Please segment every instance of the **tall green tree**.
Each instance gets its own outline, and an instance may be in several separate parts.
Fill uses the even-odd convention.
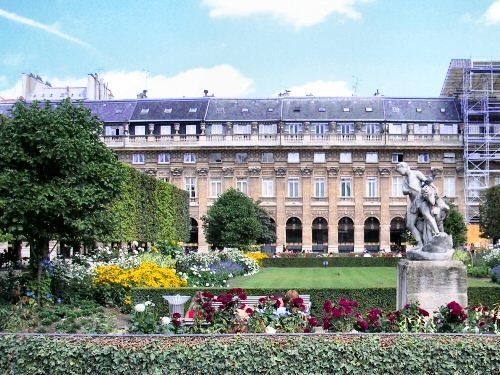
[[[490,238],[494,241],[500,239],[500,185],[496,185],[487,189],[485,193],[485,200],[484,204],[480,208],[480,216],[479,221],[481,236],[485,238]]]
[[[202,218],[204,231],[208,242],[217,247],[238,247],[242,245],[251,245],[269,238],[269,232],[272,228],[266,227],[267,223],[271,224],[268,213],[266,218],[266,211],[261,208],[250,198],[244,194],[234,189],[230,189],[221,195],[210,208],[205,216]]]
[[[444,231],[452,236],[453,242],[453,247],[455,248],[465,243],[466,241],[467,229],[464,217],[455,205],[450,204],[450,210],[447,217],[443,223]]]
[[[85,236],[90,237],[101,230],[100,214],[119,193],[121,180],[120,165],[114,153],[101,142],[102,124],[89,110],[81,105],[73,105],[68,99],[56,105],[49,102],[28,104],[19,100],[12,109],[12,118],[2,122],[0,129],[0,230],[10,234],[16,238],[23,237],[30,243],[32,250],[33,262],[40,278],[41,264],[49,252],[49,239],[74,239]]]

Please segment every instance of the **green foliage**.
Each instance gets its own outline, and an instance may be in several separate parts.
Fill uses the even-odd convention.
[[[496,239],[500,238],[500,214],[499,216],[500,208],[500,185],[496,185],[487,189],[485,195],[485,201],[480,207],[480,212],[479,223],[480,227],[481,235],[486,238]]]
[[[214,337],[136,337],[132,339],[127,337],[60,337],[7,335],[0,337],[0,350],[4,360],[0,362],[0,373],[21,375],[30,374],[72,375],[81,374],[222,374],[257,373],[270,374],[410,374],[458,374],[463,373],[494,374],[500,371],[498,356],[500,341],[497,337],[473,336],[419,336],[409,335],[387,336],[374,334],[361,336],[343,335],[248,336]]]
[[[444,222],[444,231],[452,236],[453,242],[453,247],[456,248],[466,242],[467,228],[465,223],[465,219],[456,206],[450,204],[450,210],[448,216]]]
[[[457,260],[462,262],[463,263],[467,266],[471,266],[472,264],[472,258],[470,253],[466,251],[460,250],[456,250],[453,255],[453,260]]]
[[[386,311],[396,310],[396,288],[343,289],[329,288],[322,289],[301,289],[297,291],[301,294],[310,295],[311,305],[311,315],[320,316],[323,308],[323,303],[327,300],[339,299],[341,297],[357,301],[364,312],[374,308],[380,308]],[[137,303],[148,300],[156,304],[159,309],[160,313],[165,314],[168,312],[168,306],[163,298],[163,295],[174,295],[178,294],[183,295],[194,296],[197,291],[208,291],[215,295],[226,293],[229,288],[132,288],[132,299],[134,303]],[[470,306],[479,305],[486,305],[490,306],[500,301],[500,288],[496,287],[468,287],[468,298]],[[246,295],[273,295],[279,293],[286,293],[286,290],[269,288],[245,288]]]
[[[472,266],[467,268],[467,275],[470,277],[487,278],[491,277],[491,271],[489,267],[487,266]]]
[[[202,218],[204,231],[208,242],[218,247],[234,247],[238,248],[242,245],[254,244],[258,241],[273,241],[272,224],[268,213],[245,194],[234,189],[229,189],[220,196],[209,209],[207,214]]]
[[[311,257],[306,257],[272,258],[264,259],[262,263],[262,267],[278,267],[282,268],[295,267],[299,268],[304,267],[324,267],[323,262],[327,261],[328,263],[327,267],[395,267],[401,258],[379,257],[339,257],[319,257],[315,258]]]
[[[129,166],[123,165],[122,169],[123,179],[120,197],[111,206],[106,216],[106,220],[111,223],[112,231],[105,239],[109,241],[122,242],[129,242],[137,240],[146,242],[167,241],[185,241],[189,236],[189,216],[188,193],[171,184],[160,181]]]
[[[36,102],[28,105],[22,101],[17,102],[12,111],[12,117],[5,126],[0,127],[0,226],[4,232],[10,233],[16,237],[24,236],[28,241],[36,244],[54,238],[81,238],[98,232],[101,228],[95,226],[95,215],[105,210],[108,203],[114,199],[119,191],[120,174],[119,163],[114,153],[99,140],[103,124],[84,106],[73,106],[69,100],[65,100],[55,107],[46,101],[43,106]]]

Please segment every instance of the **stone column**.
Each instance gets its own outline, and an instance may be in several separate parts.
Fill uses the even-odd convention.
[[[311,210],[312,181],[312,168],[308,167],[301,168],[302,179],[301,177],[302,199],[302,250],[305,252],[312,252],[312,219],[313,221]]]
[[[354,252],[364,252],[364,219],[365,221],[364,212],[364,193],[365,189],[364,172],[364,168],[360,167],[354,167],[353,170],[353,184],[355,209],[354,222]]]
[[[379,193],[381,205],[380,210],[380,245],[381,249],[385,249],[390,250],[390,223],[392,219],[389,206],[390,198],[392,189],[390,175],[390,170],[387,168],[379,168]]]
[[[276,205],[276,230],[277,234],[276,249],[277,252],[281,252],[286,244],[286,220],[287,220],[285,208],[286,186],[286,168],[277,168],[276,171],[275,185]]]
[[[328,167],[328,198],[329,204],[328,208],[329,212],[328,231],[328,253],[338,253],[338,227],[337,202],[339,194],[338,191],[338,168],[334,167]]]

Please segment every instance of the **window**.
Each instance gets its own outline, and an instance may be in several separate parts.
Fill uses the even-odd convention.
[[[224,109],[223,107],[220,107],[216,108],[216,113],[224,113]]]
[[[209,156],[209,163],[222,163],[222,154],[220,153],[210,153]]]
[[[403,197],[403,176],[397,176],[392,178],[392,196],[395,197]]]
[[[440,124],[440,134],[447,134],[449,135],[454,134],[458,134],[458,128],[457,124]]]
[[[352,189],[352,178],[350,177],[341,177],[341,197],[351,197]]]
[[[132,164],[144,164],[144,159],[145,161],[144,154],[133,154],[132,157]]]
[[[196,198],[196,178],[194,177],[186,177],[185,180],[185,189],[188,193],[190,198]]]
[[[299,189],[299,178],[297,177],[292,177],[288,179],[288,196],[291,198],[297,198],[300,196]]]
[[[414,133],[417,134],[432,134],[432,124],[416,124],[414,128]]]
[[[274,184],[274,179],[270,178],[263,178],[262,181],[262,197],[274,197],[275,193]]]
[[[261,158],[262,163],[273,163],[274,161],[274,156],[272,152],[265,152],[263,153],[262,154],[262,160]]]
[[[248,193],[248,183],[247,179],[242,179],[238,178],[237,181],[237,190],[247,195]]]
[[[274,108],[268,108],[267,112],[268,111],[269,112],[273,112],[274,110]]]
[[[324,177],[319,177],[315,178],[315,197],[318,198],[322,198],[326,197],[326,182]]]
[[[193,153],[185,153],[184,156],[184,163],[195,163],[196,161],[196,155]]]
[[[251,134],[251,124],[234,124],[233,127],[233,134]]]
[[[420,108],[416,108],[416,112],[419,113],[423,112],[422,111],[422,109]]]
[[[378,161],[378,153],[376,152],[367,152],[366,155],[366,163],[377,163]]]
[[[170,163],[170,154],[168,153],[160,153],[158,156],[158,163],[161,164],[166,164]]]
[[[172,113],[172,108],[165,108],[164,111],[165,115],[166,114]]]
[[[319,107],[318,110],[318,112],[326,112],[326,108],[322,107]]]
[[[454,163],[456,162],[456,158],[455,153],[444,153],[443,159],[443,163]]]
[[[193,107],[189,109],[189,113],[196,113],[197,112],[197,108]]]
[[[248,112],[248,108],[242,108],[241,112],[244,113],[244,112]]]
[[[149,112],[149,108],[143,108],[142,110],[141,108],[140,114],[143,115],[148,114]]]
[[[444,177],[443,182],[444,187],[443,188],[443,192],[444,196],[449,197],[455,197],[456,195],[456,178],[454,177]]]
[[[212,198],[216,198],[220,196],[222,193],[222,183],[221,179],[211,179],[210,184],[210,195]]]
[[[398,163],[403,162],[403,154],[401,153],[393,153],[392,156],[392,163]]]
[[[161,125],[160,128],[160,135],[170,135],[171,133],[171,126],[165,125]]]
[[[312,123],[312,130],[314,134],[327,134],[328,132],[328,124],[326,123]]]
[[[366,135],[367,134],[378,134],[380,133],[380,129],[378,124],[374,123],[366,123],[365,128]]]
[[[290,134],[298,134],[302,132],[303,128],[303,127],[302,123],[288,123],[286,126],[286,131]]]
[[[325,163],[326,161],[326,154],[324,153],[314,153],[314,163]]]
[[[160,177],[159,179],[160,181],[168,183],[169,182],[169,178],[167,177]]]
[[[235,162],[238,163],[247,163],[248,161],[248,154],[246,153],[236,153],[235,158]]]
[[[419,154],[418,155],[418,163],[429,163],[430,161],[430,157],[429,153],[421,153]]]
[[[196,125],[186,125],[186,135],[196,135],[197,133],[196,129]]]
[[[350,112],[350,109],[348,107],[344,107],[343,110],[343,112]]]
[[[271,135],[277,134],[277,124],[259,124],[259,134],[264,135]]]
[[[293,111],[296,112],[300,112],[300,107],[296,106],[297,107],[294,107]]]
[[[341,152],[340,155],[340,163],[351,163],[352,161],[352,156],[351,152]]]
[[[288,153],[288,163],[299,163],[300,161],[299,153]]]
[[[495,177],[494,180],[494,185],[497,186],[495,185],[500,185],[500,177]]]
[[[407,125],[405,124],[389,124],[389,134],[406,134],[407,132]]]
[[[145,126],[135,126],[135,133],[133,133],[137,136],[144,136],[145,134]]]
[[[209,134],[214,135],[222,135],[223,133],[223,128],[222,124],[212,124],[210,127],[210,129]]]
[[[446,111],[446,109],[444,108],[440,108],[440,112],[443,113],[447,112]]]
[[[339,125],[338,124],[337,131],[340,132],[342,134],[350,134],[354,132],[354,125],[351,123],[343,123]]]
[[[119,108],[118,107],[115,111],[115,114],[119,114],[123,113],[123,110]]]
[[[371,107],[366,107],[365,110],[367,112],[373,112],[373,108]]]
[[[376,177],[367,177],[366,182],[366,191],[367,197],[371,198],[375,198],[378,197],[378,178]]]

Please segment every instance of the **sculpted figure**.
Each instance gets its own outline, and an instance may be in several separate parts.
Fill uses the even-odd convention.
[[[405,177],[403,185],[403,194],[408,196],[410,202],[407,208],[407,226],[417,242],[417,248],[412,251],[435,253],[448,253],[451,248],[449,244],[451,237],[444,233],[443,222],[447,215],[449,210],[448,205],[439,196],[438,191],[431,178],[427,178],[422,172],[410,169],[407,163],[402,162],[397,165],[396,169],[398,173]],[[420,254],[416,259],[423,259]],[[411,251],[409,257],[411,260]]]

